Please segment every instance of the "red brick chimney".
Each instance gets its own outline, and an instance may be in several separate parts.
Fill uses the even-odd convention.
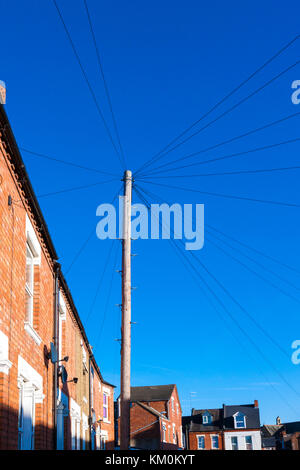
[[[258,400],[254,400],[254,407],[257,408],[258,408]]]

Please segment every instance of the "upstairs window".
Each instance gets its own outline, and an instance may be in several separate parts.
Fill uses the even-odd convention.
[[[108,419],[108,402],[109,398],[107,393],[104,392],[103,395],[103,419],[109,420]]]
[[[244,414],[239,412],[234,415],[234,420],[235,428],[245,428],[246,426],[246,418]]]
[[[41,248],[33,227],[27,215],[26,216],[26,247],[24,251],[26,258],[25,285],[25,320],[24,325],[25,329],[39,346],[41,339],[34,328],[38,327],[38,316],[34,317],[35,310],[34,305],[40,299],[35,295],[34,288],[34,280],[35,270],[41,262]]]
[[[33,327],[33,307],[34,285],[34,256],[32,250],[27,242],[26,251],[26,282],[25,286],[26,300],[26,321]]]
[[[207,425],[211,424],[212,422],[212,416],[209,412],[205,412],[204,414],[203,412],[202,419],[202,424]]]
[[[166,425],[164,424],[162,425],[163,435],[163,442],[166,442]]]
[[[172,397],[171,400],[171,407],[172,411],[175,411],[174,402],[174,397]]]
[[[91,407],[94,408],[94,370],[92,366],[91,365],[91,370],[90,374],[91,386],[90,384],[91,389],[90,391]]]

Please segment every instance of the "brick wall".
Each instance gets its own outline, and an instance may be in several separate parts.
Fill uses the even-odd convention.
[[[56,255],[43,218],[31,188],[6,116],[0,105],[0,287],[0,449],[18,449],[18,426],[21,421],[19,412],[20,404],[33,403],[34,440],[33,449],[54,449],[56,444],[56,435],[54,431],[54,372],[54,366],[49,359],[50,344],[54,339],[54,284],[56,261]],[[81,424],[76,430],[76,447],[86,448],[90,446],[88,420],[90,410],[89,397],[89,358],[91,350],[69,290],[62,275],[60,275],[60,297],[65,311],[59,312],[59,329],[58,348],[61,358],[69,356],[68,362],[62,362],[68,373],[68,379],[78,378],[77,384],[71,382],[63,384],[60,377],[58,381],[59,393],[59,404],[65,403],[62,440],[64,449],[72,449],[72,416]],[[26,249],[28,242],[34,262],[32,273],[33,287],[32,314],[28,315],[26,308],[26,300],[29,296],[25,289],[29,276],[26,277]],[[109,441],[113,442],[114,423],[113,402],[113,386],[106,385],[111,392],[109,414],[111,423],[104,423]],[[100,409],[103,404],[103,395],[98,398]],[[86,357],[87,371],[84,367],[83,358],[84,352]],[[72,401],[73,411],[69,408]],[[23,445],[25,440],[23,433]]]
[[[182,447],[182,432],[181,428],[182,414],[181,407],[176,386],[175,386],[169,401],[162,400],[160,401],[148,401],[142,402],[161,414],[161,417],[145,409],[137,403],[132,403],[130,411],[130,423],[131,445],[141,448],[171,450],[177,449]],[[165,439],[163,439],[163,426],[166,426]]]
[[[219,449],[220,450],[224,449],[223,448],[223,441],[222,432],[211,432],[213,433],[205,432],[189,432],[189,438],[188,436],[189,442],[189,450],[198,450],[198,441],[197,436],[204,436],[205,446],[205,450],[212,450],[212,441],[211,436],[213,436],[218,435]]]
[[[12,363],[8,374],[0,372],[1,388],[1,422],[0,427],[1,439],[0,443],[2,448],[16,449],[18,445],[18,433],[19,395],[18,380],[19,374],[18,363],[20,355],[42,378],[43,394],[42,402],[36,408],[35,426],[36,432],[34,448],[53,448],[53,366],[45,356],[45,352],[53,338],[53,264],[42,240],[39,236],[30,208],[23,196],[22,188],[16,177],[13,166],[10,160],[3,133],[0,138],[0,280],[0,331],[5,334],[8,339],[8,359]],[[33,327],[40,340],[40,344],[25,330],[24,325],[26,318],[25,282],[26,266],[26,213],[34,229],[41,247],[40,263],[34,267]],[[10,207],[7,200],[10,195],[13,202]]]

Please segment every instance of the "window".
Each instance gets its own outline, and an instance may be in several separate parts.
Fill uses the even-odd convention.
[[[25,322],[24,327],[27,332],[34,340],[39,346],[42,341],[37,333],[34,328],[34,302],[35,298],[34,287],[34,278],[35,266],[40,265],[41,259],[41,248],[39,242],[32,225],[27,215],[26,216],[26,247],[24,253],[26,257],[25,286]]]
[[[205,441],[204,436],[197,436],[198,445],[198,449],[200,450],[204,450],[205,448]]]
[[[162,425],[163,435],[163,442],[166,442],[166,425],[164,424]]]
[[[175,411],[174,404],[174,397],[172,397],[171,400],[171,407],[172,411]]]
[[[176,436],[175,425],[174,422],[172,426],[173,432],[173,443],[176,444]]]
[[[108,394],[104,392],[103,395],[103,419],[109,420],[108,419]]]
[[[205,412],[202,416],[202,422],[204,425],[211,424],[212,422],[212,417],[210,413],[209,412]]]
[[[238,450],[238,439],[235,435],[235,437],[231,437],[231,446],[232,450]]]
[[[253,450],[252,437],[253,436],[245,436],[246,450]]]
[[[26,321],[33,327],[33,306],[34,284],[34,256],[31,249],[27,243],[26,250],[26,282],[25,286],[26,300]]]
[[[213,435],[215,436],[211,436],[212,444],[212,449],[219,449],[219,440],[218,435]]]
[[[245,416],[244,414],[239,412],[238,414],[237,412],[235,416],[234,414],[235,428],[244,428],[246,427],[245,422]]]
[[[91,373],[90,377],[91,385],[90,383],[91,391],[90,389],[91,399],[91,407],[94,408],[94,370],[92,366],[91,367]]]
[[[179,407],[178,403],[176,404],[177,416],[179,413]]]
[[[85,366],[86,366],[87,362],[87,358],[86,351],[83,345],[82,346],[82,361]]]

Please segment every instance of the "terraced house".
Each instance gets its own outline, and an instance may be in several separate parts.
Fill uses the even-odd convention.
[[[164,385],[131,387],[130,429],[130,447],[137,449],[175,450],[183,448],[182,429],[182,412],[176,384]],[[118,409],[120,413],[120,405]]]
[[[58,258],[42,213],[28,176],[4,108],[0,105],[0,301],[0,449],[66,449],[113,448],[114,440],[113,397],[114,387],[104,380],[97,364],[69,289],[58,262]]]
[[[191,450],[262,450],[261,440],[259,409],[257,399],[253,404],[237,405],[223,405],[223,407],[218,409],[192,409],[192,415],[183,417],[183,426],[186,444],[186,448]]]

